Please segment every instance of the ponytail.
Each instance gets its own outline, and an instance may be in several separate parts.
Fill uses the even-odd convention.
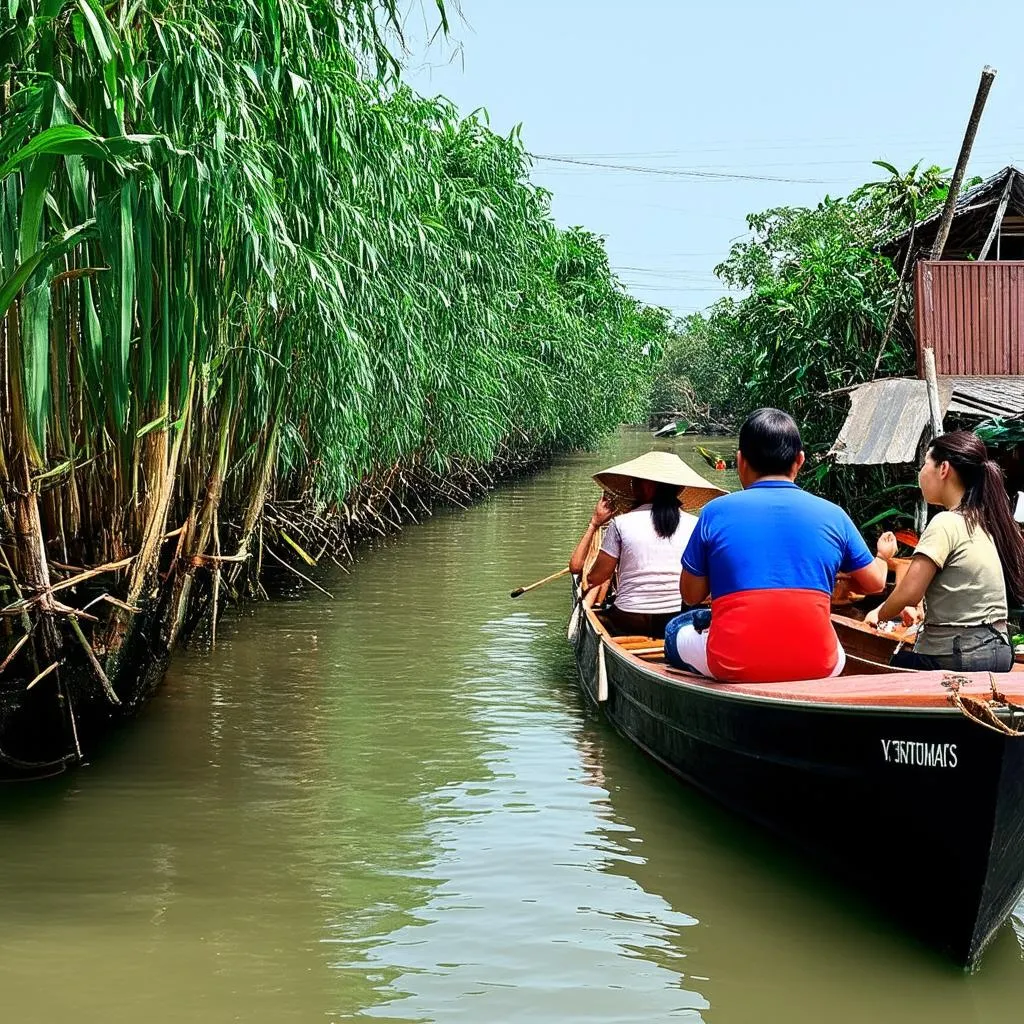
[[[680,520],[679,487],[675,485],[658,483],[652,502],[651,515],[655,531],[658,536],[665,539],[671,538],[677,530]]]
[[[991,536],[1001,560],[1009,592],[1019,601],[1024,600],[1024,537],[1013,517],[1002,470],[996,462],[990,459],[984,443],[973,432],[959,431],[939,436],[932,444],[929,453],[934,463],[949,462],[966,489],[958,510],[971,530],[978,525]]]

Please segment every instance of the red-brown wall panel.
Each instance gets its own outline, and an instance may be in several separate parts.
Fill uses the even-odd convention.
[[[923,375],[922,351],[929,346],[934,349],[938,375],[1024,375],[1024,262],[996,261],[922,261],[917,264],[915,287],[919,375]]]

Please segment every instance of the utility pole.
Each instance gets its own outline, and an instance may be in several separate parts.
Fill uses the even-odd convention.
[[[981,78],[956,165],[953,174],[937,234],[929,258],[934,261],[941,259],[951,226],[955,207],[986,100],[995,76],[996,70],[987,65],[982,69]]]

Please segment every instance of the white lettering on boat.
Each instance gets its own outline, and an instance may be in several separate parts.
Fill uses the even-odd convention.
[[[956,768],[958,764],[957,745],[949,743],[934,743],[889,739],[881,740],[884,761],[889,763],[928,767]]]

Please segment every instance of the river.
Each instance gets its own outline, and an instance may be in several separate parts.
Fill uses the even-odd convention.
[[[180,653],[157,699],[92,764],[63,778],[0,792],[0,994],[4,1022],[112,1024],[337,1022],[364,1018],[398,1022],[611,1022],[704,1021],[710,1024],[1018,1021],[1024,1011],[1024,922],[1004,926],[975,976],[967,977],[750,829],[670,779],[585,708],[564,634],[568,597],[562,582],[510,602],[508,592],[563,565],[598,493],[589,474],[652,447],[646,433],[626,430],[598,452],[570,456],[532,478],[505,486],[468,511],[450,510],[360,553],[355,565],[324,580],[335,600],[304,590],[224,619],[215,651]],[[657,443],[692,461],[690,438]],[[893,861],[879,869],[912,872],[913,865]]]

